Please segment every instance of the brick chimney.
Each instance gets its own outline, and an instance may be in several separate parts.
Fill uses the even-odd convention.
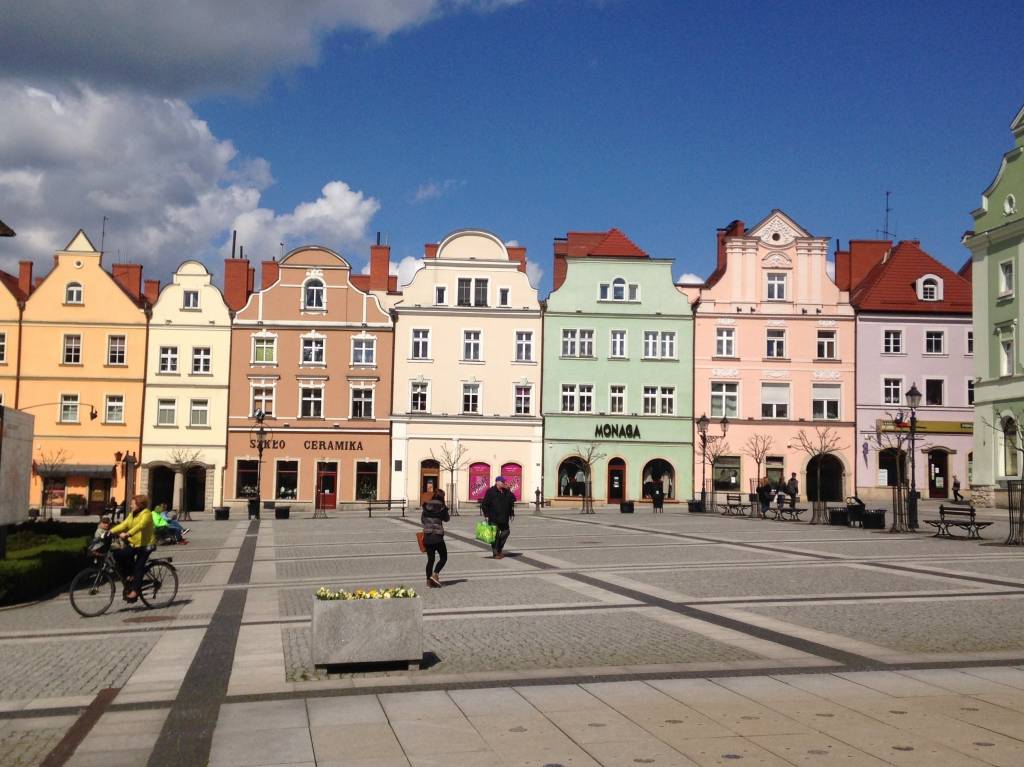
[[[567,272],[567,264],[566,260],[568,251],[568,238],[555,238],[553,250],[554,251],[553,264],[553,284],[552,291],[557,290],[564,282]]]
[[[137,302],[141,300],[142,296],[141,290],[142,286],[142,271],[143,269],[141,264],[114,264],[112,267],[112,275],[115,281]]]
[[[717,230],[717,263],[716,268],[720,269],[724,269],[727,261],[726,252],[726,238],[734,236],[743,236],[745,233],[745,223],[741,220],[734,220],[726,227]]]
[[[238,311],[244,306],[250,296],[254,270],[250,268],[249,263],[246,259],[229,259],[225,259],[224,274],[224,297],[229,308],[233,311]]]
[[[370,247],[370,264],[369,291],[387,291],[389,286],[390,252],[390,245],[377,244]]]
[[[518,271],[525,273],[526,271],[526,247],[518,247],[506,246],[509,254],[509,260],[518,263]]]
[[[424,245],[424,257],[428,259],[433,259],[437,257],[437,253],[439,248],[439,244],[435,243],[428,243]]]
[[[279,276],[279,264],[275,259],[268,261],[263,261],[261,267],[261,290],[265,290],[277,281]]]
[[[894,244],[889,240],[851,240],[849,244],[848,283],[846,290],[854,291],[869,271],[883,260]],[[839,262],[837,253],[837,285],[839,272]]]
[[[19,261],[19,272],[18,285],[20,290],[27,298],[33,290],[33,261]]]
[[[144,294],[150,305],[154,305],[158,301],[160,290],[160,280],[150,279],[144,280]]]

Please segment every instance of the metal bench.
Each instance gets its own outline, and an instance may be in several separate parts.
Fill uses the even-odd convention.
[[[367,507],[368,515],[371,519],[374,510],[381,511],[387,511],[400,510],[402,517],[405,517],[406,508],[408,504],[406,499],[385,499],[381,500],[375,499],[365,501]]]
[[[751,505],[743,501],[741,494],[727,494],[725,507],[726,511],[725,514],[735,516],[746,516],[746,509]]]
[[[806,511],[806,507],[794,507],[775,505],[777,506],[770,506],[766,514],[766,518],[772,519],[778,521],[800,521],[800,515]]]
[[[992,524],[992,522],[976,520],[975,508],[969,504],[941,504],[939,508],[939,520],[923,520],[937,529],[936,537],[956,537],[950,531],[949,527],[958,527],[967,531],[968,538],[981,539],[980,530]]]

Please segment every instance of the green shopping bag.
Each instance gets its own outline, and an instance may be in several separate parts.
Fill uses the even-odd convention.
[[[493,544],[496,538],[497,527],[483,520],[476,522],[475,535],[476,539],[487,544]]]

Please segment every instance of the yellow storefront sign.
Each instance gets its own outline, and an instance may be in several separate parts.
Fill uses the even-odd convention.
[[[973,434],[973,422],[936,421],[924,420],[917,420],[916,433],[927,434]],[[892,420],[876,419],[876,430],[882,432],[909,432],[909,420],[897,424]]]

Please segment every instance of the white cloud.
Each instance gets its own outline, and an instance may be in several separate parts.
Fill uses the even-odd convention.
[[[504,243],[506,247],[520,247],[519,241],[515,239],[511,239]]]
[[[379,202],[337,180],[327,182],[316,200],[299,204],[291,212],[280,214],[259,205],[263,190],[272,182],[269,164],[264,159],[240,157],[232,142],[217,138],[183,101],[125,93],[104,93],[88,88],[46,91],[0,80],[0,103],[4,104],[4,129],[0,131],[0,200],[4,218],[19,234],[3,244],[1,268],[11,269],[18,258],[45,258],[64,245],[79,227],[85,228],[98,247],[103,215],[109,216],[105,250],[144,263],[163,278],[185,258],[200,258],[216,269],[234,227],[254,261],[279,254],[279,243],[319,242],[337,248],[363,246],[369,221],[380,208]]]
[[[79,0],[70,11],[65,0],[36,0],[5,4],[0,32],[0,69],[9,77],[26,77],[38,82],[66,83],[70,77],[79,82],[135,88],[170,95],[185,95],[250,87],[261,83],[271,74],[317,63],[323,40],[330,34],[347,30],[383,38],[401,30],[420,25],[443,15],[466,10],[486,12],[517,4],[520,0],[304,0],[300,2],[253,2],[246,0],[167,2],[132,2],[124,0]]]
[[[681,274],[677,281],[677,285],[704,285],[705,279],[699,275],[691,272]]]
[[[465,180],[450,179],[446,179],[440,182],[432,181],[420,185],[414,194],[412,200],[412,204],[419,204],[438,199],[446,195],[452,191],[460,188],[465,185]]]
[[[539,287],[544,271],[537,261],[533,261],[528,258],[526,265],[526,273],[532,286],[535,288]]]
[[[409,284],[416,272],[423,264],[423,258],[417,258],[410,256],[406,256],[398,262],[392,261],[389,262],[389,274],[396,275],[399,289]],[[370,264],[366,263],[360,270],[361,274],[370,274]]]

